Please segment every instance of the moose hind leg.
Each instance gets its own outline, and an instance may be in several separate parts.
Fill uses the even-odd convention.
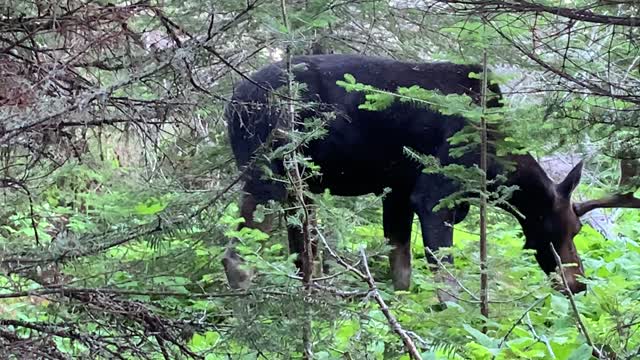
[[[410,288],[411,274],[411,246],[410,241],[413,216],[413,211],[411,207],[408,194],[397,194],[394,191],[386,196],[383,202],[383,220],[384,234],[393,248],[389,256],[393,285],[396,290],[406,290]]]
[[[259,222],[255,220],[254,214],[256,210],[258,205],[259,205],[255,198],[252,194],[245,194],[241,201],[240,210],[240,214],[244,221],[238,226],[238,230],[246,227],[259,230],[266,233],[270,233],[272,229],[272,225],[275,215],[271,213],[265,215],[263,221]]]

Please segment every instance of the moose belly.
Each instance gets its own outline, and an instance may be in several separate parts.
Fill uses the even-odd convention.
[[[305,151],[305,155],[311,158],[314,163],[320,166],[320,174],[307,181],[311,191],[322,192],[328,188],[333,194],[345,196],[356,196],[372,193],[381,194],[386,187],[395,188],[402,186],[411,186],[419,172],[418,164],[409,160],[404,153],[403,138],[365,125],[363,121],[349,122],[343,119],[337,119],[330,126],[327,136],[321,139],[311,142]]]
[[[363,195],[371,193],[379,194],[383,191],[387,182],[385,178],[381,174],[377,174],[348,171],[339,171],[327,172],[321,171],[321,174],[314,177],[308,180],[309,189],[315,193],[320,193],[328,189],[333,194],[343,196],[354,196]]]
[[[365,161],[352,162],[348,161],[316,162],[320,167],[320,174],[307,180],[309,188],[313,193],[321,193],[327,189],[333,194],[343,196],[358,196],[372,193],[381,194],[385,188],[411,187],[419,171],[413,164],[413,170],[408,162],[401,159],[393,161],[379,161],[375,162]]]

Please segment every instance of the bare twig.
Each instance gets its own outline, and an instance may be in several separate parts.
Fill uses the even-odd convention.
[[[61,295],[78,294],[95,294],[121,296],[150,296],[200,299],[213,298],[236,297],[242,297],[249,296],[253,294],[262,294],[285,296],[287,293],[278,291],[259,289],[253,289],[250,291],[239,291],[223,293],[190,293],[167,291],[156,291],[134,290],[111,288],[80,288],[60,286],[51,286],[46,288],[10,293],[0,294],[0,299],[15,298],[31,296],[35,297],[59,294]]]
[[[364,269],[364,273],[349,264],[331,248],[322,233],[318,230],[317,234],[319,239],[322,241],[324,247],[329,253],[339,264],[352,273],[358,278],[368,284],[369,288],[369,292],[378,304],[392,329],[401,338],[406,349],[412,359],[421,359],[421,356],[409,334],[410,333],[402,328],[402,327],[393,315],[379,293],[374,279],[369,269],[366,255],[363,248],[361,251],[361,259]],[[425,340],[420,339],[422,343]]]
[[[475,7],[475,11],[479,8],[495,13],[500,12],[510,12],[521,13],[525,12],[534,13],[546,13],[574,20],[592,23],[610,25],[619,25],[631,27],[640,27],[640,18],[631,16],[620,16],[600,14],[595,13],[587,8],[571,8],[559,6],[554,6],[531,2],[524,0],[511,1],[499,0],[438,0],[441,2],[445,2],[449,4],[456,4],[469,5]]]
[[[556,357],[552,347],[549,341],[545,335],[538,335],[532,323],[528,312],[525,317],[526,321],[525,323],[529,329],[529,330],[534,337],[535,338],[539,341],[543,343],[544,343],[551,358],[552,359],[556,359]]]
[[[366,254],[363,248],[360,251],[365,272],[365,280],[369,286],[370,292],[372,296],[378,304],[393,331],[401,338],[406,349],[412,359],[418,360],[422,359],[420,352],[417,349],[413,341],[407,332],[402,327],[391,312],[386,303],[379,293],[375,282],[369,268]]]
[[[568,282],[565,275],[563,266],[562,261],[555,248],[553,244],[554,243],[550,243],[550,247],[558,268],[558,272],[561,278],[566,293],[568,297],[573,311],[575,316],[578,329],[585,337],[587,344],[591,346],[595,354],[597,354],[598,358],[602,358],[602,354],[600,350],[594,344],[591,339],[587,329],[583,322],[572,292],[568,285]]]
[[[321,241],[325,249],[328,251],[332,258],[338,262],[338,264],[342,266],[350,272],[354,274],[358,279],[363,280],[367,279],[365,274],[364,274],[356,268],[351,265],[347,262],[333,250],[331,246],[329,245],[321,231],[320,232],[319,228],[317,233],[318,237]]]
[[[545,300],[549,296],[547,293],[547,295],[537,299],[529,306],[511,327],[504,336],[500,342],[497,348],[501,348],[504,343],[506,342],[508,337],[520,322],[526,317],[528,313]]]
[[[464,286],[460,280],[456,277],[455,277],[451,271],[449,271],[439,258],[435,254],[429,247],[425,247],[425,251],[434,259],[436,260],[436,265],[441,269],[446,272],[449,277],[455,281],[458,287],[463,290],[476,302],[480,302],[480,299],[474,293]]]

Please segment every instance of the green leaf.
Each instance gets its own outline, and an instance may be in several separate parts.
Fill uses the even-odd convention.
[[[346,82],[346,83],[351,84],[356,84],[356,80],[354,76],[352,74],[346,73],[344,74],[344,78]]]
[[[167,204],[160,201],[160,199],[155,198],[151,198],[142,203],[135,206],[134,210],[136,214],[143,215],[151,215],[156,214],[160,212],[166,208]]]
[[[569,307],[569,303],[568,301],[565,297],[556,295],[551,295],[551,307],[554,313],[561,316],[564,316],[568,314]]]
[[[591,359],[592,357],[592,349],[589,345],[585,344],[581,344],[580,346],[571,353],[567,360],[584,360]]]
[[[221,338],[219,333],[214,331],[209,331],[204,334],[204,336],[198,333],[194,334],[189,342],[189,346],[196,350],[203,350],[207,349],[214,348],[220,339]]]
[[[482,345],[487,348],[497,348],[498,342],[496,339],[491,338],[474,328],[467,324],[463,324],[463,328],[475,339]]]

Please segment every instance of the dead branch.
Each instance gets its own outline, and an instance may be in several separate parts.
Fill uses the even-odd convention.
[[[360,250],[362,262],[365,271],[364,273],[365,277],[364,279],[369,286],[369,290],[372,296],[378,304],[392,329],[402,340],[406,350],[412,359],[417,360],[423,359],[411,338],[399,323],[388,307],[386,303],[379,293],[375,282],[369,269],[368,262],[364,249]]]
[[[369,287],[369,292],[379,305],[389,324],[392,329],[402,340],[406,350],[408,352],[412,359],[420,360],[421,356],[409,334],[402,327],[390,311],[384,300],[379,293],[374,279],[369,269],[366,254],[362,248],[361,251],[362,265],[364,269],[364,272],[362,272],[352,266],[336,253],[329,245],[322,233],[318,229],[317,236],[322,242],[324,247],[337,262],[346,269],[348,270],[361,280],[367,283]]]
[[[571,8],[559,6],[553,6],[521,0],[514,1],[504,0],[436,0],[441,3],[466,5],[466,7],[459,10],[476,11],[480,10],[484,12],[499,13],[545,13],[570,19],[585,22],[608,25],[619,25],[631,27],[640,27],[640,17],[607,15],[595,13],[587,7],[583,8]]]
[[[569,299],[574,315],[578,329],[585,337],[588,345],[592,347],[594,353],[597,355],[598,359],[602,358],[602,354],[600,350],[595,346],[590,337],[588,330],[583,322],[572,292],[569,287],[566,277],[564,273],[564,269],[562,261],[555,248],[553,243],[549,243],[550,247],[557,265],[558,269],[557,273],[559,274],[563,284],[565,292]]]
[[[498,346],[498,348],[501,348],[502,346],[507,340],[509,336],[520,322],[528,315],[528,313],[541,303],[546,299],[547,299],[549,295],[547,293],[547,295],[539,298],[534,301],[522,314],[513,324],[507,332],[503,337]]]

